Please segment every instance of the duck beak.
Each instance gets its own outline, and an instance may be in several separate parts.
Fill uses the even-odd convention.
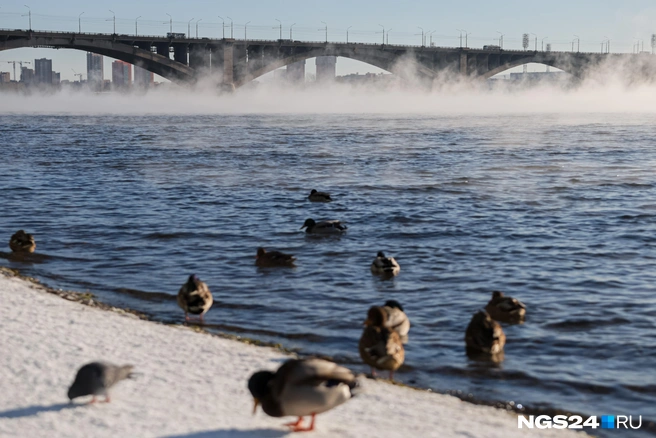
[[[299,228],[302,229],[306,227],[306,225],[303,225],[303,226]]]
[[[363,326],[368,326],[372,325],[372,323],[370,319],[368,319],[364,321]]]
[[[259,399],[255,398],[254,397],[254,401],[253,414],[254,415],[256,414],[257,408],[260,403]]]

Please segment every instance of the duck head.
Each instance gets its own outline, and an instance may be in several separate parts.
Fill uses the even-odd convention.
[[[492,294],[492,298],[495,299],[501,298],[505,295],[502,292],[498,291],[493,291]]]
[[[394,300],[389,300],[385,302],[384,306],[394,308],[396,308],[404,312],[404,310],[400,303],[398,301]]]
[[[368,310],[367,318],[364,323],[365,326],[382,327],[387,320],[387,316],[381,307],[373,306]]]
[[[257,250],[257,254],[255,258],[257,259],[264,256],[266,254],[266,250],[264,248],[260,247]]]
[[[316,225],[316,223],[313,219],[309,218],[310,219],[306,219],[303,225],[300,229],[306,228],[306,227],[310,228]]]
[[[312,195],[313,194],[317,193],[317,190],[316,189],[312,189],[310,194]]]
[[[384,253],[385,252],[380,251],[377,253],[377,257],[380,258],[384,258],[386,257]]]
[[[255,414],[258,406],[262,400],[270,394],[270,382],[275,376],[273,372],[267,371],[258,371],[251,376],[248,382],[248,388],[254,400],[253,414]]]
[[[187,284],[191,286],[192,285],[198,285],[198,284],[200,281],[199,277],[195,274],[191,274],[188,279]]]

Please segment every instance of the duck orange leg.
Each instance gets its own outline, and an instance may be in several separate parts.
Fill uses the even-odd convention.
[[[295,422],[287,423],[284,425],[292,428],[296,428],[301,427],[301,426],[303,422],[303,417],[298,417],[298,420]]]
[[[292,430],[294,432],[305,432],[314,431],[315,419],[316,414],[313,413],[311,416],[311,421],[310,425],[306,428],[302,428],[300,425],[296,427],[293,427]]]

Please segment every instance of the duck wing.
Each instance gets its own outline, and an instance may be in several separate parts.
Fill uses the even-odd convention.
[[[383,308],[387,314],[387,318],[386,327],[398,333],[402,338],[407,336],[410,328],[410,324],[409,320],[407,316],[404,312],[399,309],[390,307],[385,305]]]

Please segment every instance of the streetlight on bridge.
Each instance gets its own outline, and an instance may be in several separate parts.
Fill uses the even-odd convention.
[[[430,39],[429,46],[432,47],[433,45],[433,39],[432,41],[433,33],[437,32],[436,31],[436,30],[429,32]]]
[[[78,33],[81,33],[81,16],[86,12],[83,12],[79,14],[78,19],[78,24],[79,26]]]
[[[580,37],[576,35],[574,35],[575,39],[573,42],[573,44],[575,40],[577,43],[577,53],[580,52]],[[573,45],[572,47],[572,52],[573,50]]]
[[[234,37],[233,28],[233,20],[232,18],[227,16],[227,17],[230,21],[230,29],[231,39],[235,38]]]
[[[31,13],[31,8],[29,6],[25,5],[24,5],[27,9],[28,7],[28,12],[27,16],[29,17],[29,29],[31,32],[32,28]],[[25,16],[24,14],[23,16]]]
[[[196,25],[196,38],[198,38],[199,28],[199,22],[202,21],[202,17],[201,19],[197,20]]]
[[[328,26],[326,22],[322,21],[321,21],[325,26],[325,28],[319,30],[325,30],[325,41],[327,44],[328,40]]]
[[[116,34],[116,17],[114,11],[110,10],[109,10],[113,15],[113,19],[109,19],[105,21],[113,21],[113,34]]]
[[[187,38],[191,38],[190,25],[191,21],[192,21],[196,18],[193,18],[188,21],[188,27]]]
[[[247,25],[252,21],[249,21],[245,23],[244,28],[244,39],[246,42],[247,38]]]
[[[542,51],[544,51],[544,40],[547,39],[548,39],[548,37],[544,37],[543,39],[542,37],[541,43],[542,47]]]
[[[289,38],[291,42],[293,40],[292,35],[292,29],[294,25],[295,27],[296,23],[292,23],[294,24],[290,25],[290,36]]]
[[[383,30],[382,31],[382,43],[384,46],[385,42],[385,27],[383,25],[379,24],[379,26],[381,26]]]
[[[416,26],[421,30],[421,34],[415,34],[417,35],[421,35],[421,45],[422,47],[425,46],[424,37],[424,29],[422,27]]]
[[[349,29],[353,27],[351,26],[349,26],[346,30],[346,42],[348,45],[349,41]]]
[[[506,35],[498,31],[496,32],[500,34],[499,41],[499,46],[502,50],[503,48],[503,37]]]
[[[166,16],[167,14],[170,18],[169,22],[170,26],[170,33],[172,33],[172,16],[170,14],[166,13]],[[165,22],[164,24],[166,24]]]
[[[535,52],[537,52],[537,44],[538,38],[536,34],[532,33],[530,34],[533,35],[535,38]]]
[[[391,28],[387,30],[386,37],[386,44],[389,45],[389,35],[392,29],[393,28]]]
[[[225,39],[225,21],[223,17],[219,16],[216,16],[222,20],[222,38]]]
[[[279,37],[280,40],[282,40],[282,22],[278,19],[274,19],[279,22],[279,26],[278,27],[280,32]],[[272,28],[274,29],[277,27]]]
[[[142,18],[142,16],[140,16],[135,19],[135,36],[138,36],[138,19]]]
[[[470,33],[463,29],[455,29],[461,32],[460,35],[460,47],[462,48],[462,34],[464,31],[465,35],[465,47],[468,47],[468,36]]]
[[[603,37],[606,38],[606,53],[610,53],[610,38],[606,36]]]

